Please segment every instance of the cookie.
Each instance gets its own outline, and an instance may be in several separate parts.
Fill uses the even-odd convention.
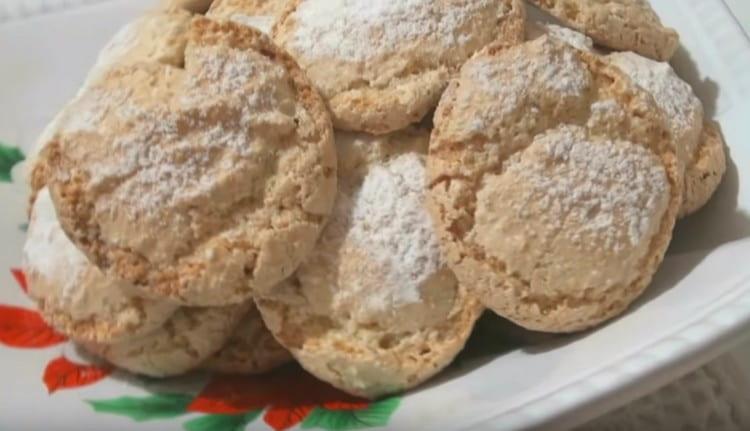
[[[50,190],[62,227],[77,246],[109,276],[128,281],[149,297],[169,299],[190,306],[218,306],[243,302],[256,290],[267,290],[292,273],[313,246],[332,207],[336,188],[336,166],[331,123],[323,103],[292,59],[281,52],[259,31],[231,23],[194,18],[182,68],[153,63],[115,67],[94,85],[89,86],[73,105],[74,114],[42,151],[50,167]]]
[[[513,43],[522,42],[524,35],[525,8],[522,0],[415,0],[409,1],[331,0],[294,0],[293,7],[286,10],[273,30],[274,40],[295,57],[327,102],[337,129],[383,134],[417,123],[434,108],[449,79],[471,55],[493,40],[500,39]]]
[[[705,205],[717,189],[726,171],[727,165],[724,141],[718,123],[708,120],[704,122],[700,143],[691,162],[687,167],[685,175],[685,198],[680,212],[685,215],[694,213]]]
[[[589,52],[594,52],[593,40],[589,37],[583,34],[571,29],[553,24],[536,21],[530,21],[526,27],[526,40],[534,40],[546,35],[553,37],[578,49]]]
[[[354,395],[373,398],[414,387],[446,367],[463,347],[481,310],[481,306],[457,281],[440,256],[438,239],[424,204],[424,153],[411,150],[427,146],[428,135],[425,131],[409,130],[379,137],[356,134],[338,133],[340,185],[334,212],[315,250],[292,277],[280,285],[272,294],[255,299],[267,325],[278,341],[290,350],[300,364],[318,378]]]
[[[634,84],[620,70],[587,53],[546,36],[513,48],[494,43],[468,62],[447,89],[436,112],[428,162],[429,205],[440,232],[443,250],[460,283],[473,291],[488,308],[528,329],[552,332],[569,332],[589,328],[622,312],[649,283],[667,248],[682,198],[683,172],[662,114],[651,96]]]
[[[179,307],[167,302],[144,299],[135,294],[133,287],[125,283],[109,279],[84,256],[67,238],[59,224],[49,193],[46,188],[39,193],[32,210],[26,242],[23,249],[24,263],[29,285],[28,293],[34,299],[46,322],[58,331],[74,340],[84,342],[111,343],[139,337],[160,327]]]
[[[717,144],[716,133],[703,134],[704,120],[704,113],[702,104],[689,85],[680,78],[668,63],[657,62],[630,52],[608,54],[606,60],[618,67],[638,85],[648,91],[665,114],[679,155],[686,169],[684,201],[680,211],[680,216],[685,216],[699,209],[713,194],[720,182],[724,169],[723,145]],[[701,185],[704,169],[706,174],[706,183]],[[704,142],[708,144],[709,148],[702,148]]]
[[[293,356],[279,344],[264,324],[260,315],[254,306],[242,320],[231,337],[221,349],[203,364],[203,368],[212,371],[230,374],[257,374],[264,373],[291,361]]]
[[[59,133],[65,133],[68,126],[78,127],[76,122],[79,116],[76,100],[85,92],[85,88],[100,79],[112,68],[120,65],[153,62],[179,67],[183,61],[183,54],[187,39],[187,30],[193,16],[184,10],[158,10],[144,15],[127,24],[117,32],[102,50],[76,97],[63,108],[47,126],[38,139],[36,147],[30,154],[29,179],[32,190],[31,202],[39,190],[47,185],[48,167],[44,159],[38,157],[41,149]]]
[[[679,45],[679,37],[676,31],[663,25],[647,0],[612,0],[608,1],[592,0],[528,0],[533,4],[552,15],[564,23],[591,37],[596,43],[615,50],[634,52],[656,60],[666,61],[671,58]]]
[[[249,308],[249,303],[222,307],[182,307],[159,329],[143,337],[119,343],[109,344],[82,343],[82,347],[90,353],[105,360],[113,365],[133,373],[154,377],[167,377],[183,374],[196,368],[213,355],[225,344]]]

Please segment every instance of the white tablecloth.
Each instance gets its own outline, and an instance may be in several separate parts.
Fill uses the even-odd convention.
[[[750,342],[657,391],[593,421],[579,429],[579,431],[649,431],[750,430]],[[75,5],[107,1],[103,0],[0,0],[0,23],[11,17],[25,16],[51,12]],[[750,0],[725,0],[746,31],[750,34]]]

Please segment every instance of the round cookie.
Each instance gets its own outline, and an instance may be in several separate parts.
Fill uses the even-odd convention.
[[[423,382],[448,365],[463,347],[482,308],[456,280],[441,258],[436,234],[424,203],[424,150],[417,152],[412,150],[426,147],[428,139],[427,131],[409,130],[377,138],[359,134],[337,133],[337,146],[339,150],[339,192],[333,215],[315,250],[292,277],[283,283],[270,295],[255,298],[267,325],[278,341],[288,348],[301,365],[318,378],[354,395],[373,398],[413,387]]]
[[[52,327],[74,340],[84,342],[109,343],[138,337],[157,329],[176,311],[177,306],[168,302],[148,300],[135,295],[133,287],[125,283],[109,279],[97,268],[69,241],[59,224],[47,188],[40,191],[32,209],[26,242],[23,249],[24,265],[29,284],[29,294],[36,302],[43,317]]]
[[[528,0],[533,4],[566,24],[591,37],[596,43],[615,50],[636,52],[652,59],[665,61],[671,58],[679,45],[679,36],[675,30],[663,26],[658,16],[651,7],[647,0]]]
[[[434,108],[448,81],[460,66],[474,53],[490,42],[499,39],[512,43],[522,42],[524,35],[525,8],[521,0],[419,0],[397,1],[345,0],[294,0],[293,5],[282,16],[273,30],[274,40],[295,57],[327,102],[337,129],[359,131],[380,134],[398,130],[419,121]]]
[[[270,332],[265,326],[260,315],[254,306],[242,320],[231,337],[223,347],[203,364],[203,368],[212,371],[230,374],[258,374],[267,372],[292,360],[291,354],[278,343]]]
[[[614,67],[592,55],[546,36],[519,46],[491,45],[468,62],[446,91],[437,110],[428,161],[430,210],[439,228],[443,250],[460,283],[471,289],[488,308],[528,329],[553,332],[571,332],[594,326],[622,312],[648,285],[668,246],[682,196],[683,170],[676,156],[667,125],[652,98]]]
[[[84,349],[118,367],[134,373],[155,377],[167,377],[183,374],[196,368],[222,348],[248,310],[249,304],[207,308],[195,307],[182,307],[159,329],[143,337],[118,343],[108,344],[82,343]]]
[[[77,246],[110,276],[129,281],[149,296],[171,299],[190,306],[215,306],[239,303],[249,298],[254,290],[267,290],[292,273],[313,246],[332,207],[336,188],[336,160],[330,119],[321,100],[292,59],[278,50],[258,31],[232,23],[196,18],[192,23],[183,69],[150,62],[114,68],[101,80],[87,88],[74,105],[76,114],[65,126],[66,133],[57,133],[42,152],[50,167],[50,190],[63,228]]]
[[[127,24],[117,32],[101,51],[95,64],[90,71],[84,83],[75,98],[65,106],[47,126],[40,136],[34,149],[29,157],[32,161],[29,165],[29,179],[32,189],[31,203],[38,191],[47,185],[48,167],[44,159],[37,157],[43,147],[59,133],[67,133],[69,127],[74,130],[80,126],[79,107],[75,101],[85,93],[85,88],[100,79],[111,69],[120,65],[153,62],[179,67],[183,61],[183,54],[187,40],[187,32],[192,18],[191,14],[183,10],[170,9],[168,10],[158,10],[144,15]]]
[[[706,120],[704,124],[701,137],[700,144],[692,161],[687,167],[685,175],[685,198],[680,212],[685,215],[694,213],[705,205],[717,189],[726,171],[727,164],[726,160],[725,145],[719,125],[712,121]]]
[[[685,179],[686,183],[683,204],[680,211],[681,218],[697,210],[712,196],[719,184],[724,170],[720,165],[725,163],[723,152],[723,145],[716,145],[716,134],[703,134],[704,113],[702,104],[689,85],[680,78],[668,63],[657,62],[630,52],[608,54],[606,60],[618,67],[636,83],[651,94],[659,107],[665,114],[679,155],[686,169]],[[704,168],[708,168],[705,185],[700,183]],[[712,148],[701,149],[705,142]]]

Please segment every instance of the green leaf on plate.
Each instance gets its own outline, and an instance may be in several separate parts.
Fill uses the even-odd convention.
[[[320,407],[314,409],[301,424],[302,429],[319,428],[331,431],[340,431],[379,427],[383,427],[387,425],[392,415],[398,407],[400,403],[400,397],[393,397],[377,402],[371,404],[368,408],[360,410],[330,410]]]
[[[187,413],[186,408],[192,400],[194,396],[187,394],[157,394],[144,397],[131,397],[127,396],[105,400],[87,400],[96,412],[114,414],[128,417],[138,422],[159,419],[176,417]]]
[[[14,166],[25,159],[24,155],[18,148],[9,146],[1,142],[0,143],[0,182],[11,182],[11,171]]]
[[[244,431],[248,424],[252,422],[261,414],[262,410],[255,410],[244,414],[232,415],[217,414],[205,415],[189,421],[184,424],[184,429],[188,431]]]

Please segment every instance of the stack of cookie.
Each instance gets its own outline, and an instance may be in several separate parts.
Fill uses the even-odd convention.
[[[350,393],[372,398],[414,387],[446,367],[461,350],[485,308],[528,329],[567,333],[591,328],[621,313],[647,287],[669,244],[675,220],[701,208],[717,188],[725,167],[723,143],[715,123],[705,120],[701,103],[667,63],[679,41],[643,0],[531,2],[569,27],[527,21],[527,6],[520,0],[407,0],[384,2],[361,0],[166,0],[162,7],[124,27],[105,48],[80,91],[44,131],[29,177],[33,189],[29,234],[24,252],[31,294],[48,322],[92,353],[126,370],[153,376],[175,375],[198,368],[237,373],[260,373],[293,359],[314,375]]]

